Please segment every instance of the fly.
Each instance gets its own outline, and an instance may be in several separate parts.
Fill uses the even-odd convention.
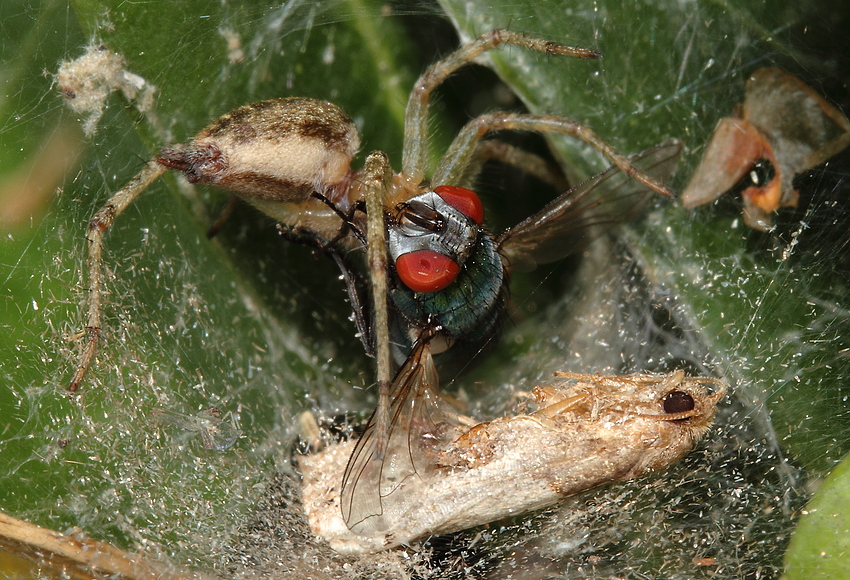
[[[435,355],[450,347],[466,361],[479,352],[501,329],[511,269],[530,270],[538,265],[559,260],[583,248],[598,228],[627,220],[646,201],[648,190],[614,167],[565,192],[540,211],[498,235],[492,235],[485,226],[483,205],[474,191],[458,187],[438,187],[407,202],[397,218],[390,215],[387,220],[389,258],[392,265],[389,295],[397,316],[391,319],[391,332],[397,362],[402,363],[410,350],[410,346],[426,328],[435,332],[444,347],[431,346]],[[648,175],[662,182],[670,178],[675,168],[682,145],[674,141],[633,156],[630,161]]]

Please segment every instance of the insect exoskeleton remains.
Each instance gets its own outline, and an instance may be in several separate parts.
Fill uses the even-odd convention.
[[[411,360],[399,372],[394,388],[407,384],[420,391],[416,406],[394,401],[391,410],[416,427],[405,433],[405,440],[391,438],[388,451],[397,452],[377,470],[367,462],[356,463],[365,478],[372,478],[369,497],[359,497],[356,505],[339,481],[339,470],[362,440],[332,446],[318,454],[299,458],[302,474],[302,501],[312,530],[342,553],[373,552],[408,543],[429,535],[446,534],[553,505],[565,497],[608,482],[627,480],[667,467],[680,459],[707,433],[727,384],[715,378],[686,377],[684,373],[613,375],[560,373],[548,384],[534,388],[532,395],[539,409],[535,412],[508,416],[477,424],[440,401],[432,359],[426,347],[413,365]]]

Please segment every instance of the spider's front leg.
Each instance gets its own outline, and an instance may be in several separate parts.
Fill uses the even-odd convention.
[[[372,334],[375,341],[375,353],[377,365],[377,381],[379,397],[375,418],[377,437],[376,452],[380,459],[386,448],[390,424],[389,415],[389,392],[391,378],[388,313],[388,285],[387,278],[388,266],[386,232],[384,221],[384,201],[390,191],[392,175],[389,161],[385,153],[377,151],[370,154],[366,160],[361,181],[366,204],[367,222],[367,257],[372,289],[372,298],[374,314],[374,326]]]
[[[435,184],[455,183],[462,178],[481,138],[489,132],[503,130],[528,131],[569,135],[580,138],[601,153],[627,175],[663,196],[671,198],[675,195],[669,188],[633,165],[627,158],[618,152],[587,127],[577,122],[564,118],[552,116],[508,113],[499,112],[482,115],[469,122],[457,136],[439,164],[432,179]]]
[[[428,147],[428,106],[432,92],[451,75],[460,68],[469,64],[482,54],[502,44],[511,44],[547,54],[588,59],[600,58],[601,54],[592,50],[567,46],[505,30],[497,29],[485,34],[429,67],[416,82],[409,98],[405,116],[405,129],[402,166],[402,174],[421,180],[424,177]]]
[[[118,192],[111,197],[107,202],[93,217],[89,223],[86,237],[89,242],[88,269],[88,309],[86,327],[86,340],[74,374],[68,386],[69,392],[76,392],[86,372],[91,364],[100,338],[101,326],[101,303],[103,288],[102,255],[104,233],[112,226],[116,218],[120,214],[161,175],[165,172],[166,168],[154,160],[148,163],[143,170]]]

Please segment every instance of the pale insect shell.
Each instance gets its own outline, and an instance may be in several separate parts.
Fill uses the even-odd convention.
[[[438,458],[439,467],[429,478],[410,477],[382,501],[383,517],[393,522],[388,530],[370,535],[359,535],[350,531],[340,516],[341,475],[355,442],[334,445],[321,453],[299,458],[302,475],[302,502],[310,528],[338,552],[350,554],[374,552],[405,544],[426,536],[446,534],[553,505],[565,497],[610,481],[631,479],[653,470],[663,469],[683,457],[707,431],[713,420],[717,403],[725,395],[726,385],[717,379],[688,378],[680,371],[662,375],[641,374],[617,376],[565,374],[550,386],[536,388],[534,394],[542,408],[535,413],[510,416],[476,425],[447,445]],[[664,413],[663,398],[676,390],[693,397],[694,410],[677,413]]]
[[[754,183],[742,191],[745,224],[755,229],[768,231],[773,225],[772,214],[781,207],[797,207],[799,194],[793,187],[793,177],[822,163],[850,145],[850,122],[842,112],[794,76],[775,68],[763,68],[754,72],[746,83],[743,118],[726,117],[719,121],[696,169],[680,198],[682,205],[689,209],[714,201],[741,181],[759,160],[766,160],[772,165],[775,175],[765,183]]]

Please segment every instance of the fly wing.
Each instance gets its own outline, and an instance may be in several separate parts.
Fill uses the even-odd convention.
[[[556,261],[579,250],[594,237],[603,231],[603,226],[624,222],[634,216],[642,207],[651,194],[650,190],[614,166],[567,191],[538,212],[501,234],[497,239],[497,244],[512,269],[530,270],[540,264]],[[671,142],[649,149],[630,157],[630,161],[650,176],[663,182],[669,180],[675,169],[682,147],[679,141]]]
[[[440,397],[438,377],[427,341],[419,341],[393,380],[390,396],[390,429],[384,454],[380,455],[376,447],[377,437],[374,413],[356,446],[344,472],[341,495],[342,518],[354,533],[370,536],[391,530],[395,521],[417,497],[419,484],[432,476],[437,470],[439,451],[456,436],[458,413]]]

